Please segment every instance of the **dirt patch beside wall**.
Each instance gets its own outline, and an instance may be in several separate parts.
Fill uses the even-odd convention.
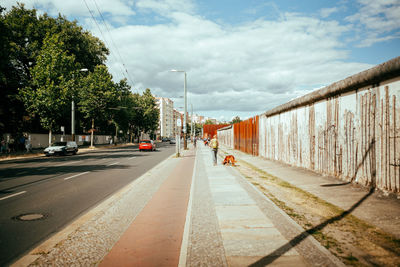
[[[391,235],[378,228],[371,225],[357,218],[351,214],[352,209],[346,211],[319,198],[312,194],[292,185],[289,183],[267,173],[246,162],[239,160],[238,169],[246,178],[309,233],[313,235],[320,243],[347,265],[356,266],[400,266],[400,241]],[[358,204],[356,202],[353,208],[356,208]],[[363,198],[368,197],[371,192]]]

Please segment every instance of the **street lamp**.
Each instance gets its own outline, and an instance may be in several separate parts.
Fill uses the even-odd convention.
[[[182,70],[178,70],[172,69],[171,72],[183,72],[184,74],[184,123],[183,127],[184,137],[184,149],[187,150],[187,138],[186,140],[187,134],[186,124],[187,122],[187,87],[186,80],[187,76],[186,71]]]
[[[72,95],[71,112],[71,137],[72,141],[75,141],[75,108],[74,99],[74,95]],[[83,72],[89,71],[88,70],[87,68],[83,68],[78,71]]]
[[[191,102],[191,137],[192,139],[191,139],[193,143],[193,137],[194,137],[193,134],[193,106]]]

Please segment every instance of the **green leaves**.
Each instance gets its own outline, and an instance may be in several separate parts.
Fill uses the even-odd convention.
[[[74,60],[74,56],[68,56],[66,52],[63,48],[63,43],[60,39],[59,34],[45,37],[42,48],[37,58],[37,63],[31,70],[32,76],[31,85],[20,90],[20,94],[25,105],[28,111],[39,115],[42,126],[46,129],[51,130],[56,126],[56,122],[65,116],[69,106],[71,97],[71,75],[75,67]]]
[[[136,130],[151,132],[157,130],[159,114],[154,98],[149,88],[141,95],[132,93],[126,80],[122,80],[117,83],[113,82],[112,77],[104,63],[109,52],[101,40],[86,31],[74,21],[68,21],[65,17],[60,15],[55,19],[46,14],[38,15],[35,9],[30,10],[25,8],[23,4],[18,4],[7,12],[0,6],[0,89],[4,97],[0,98],[0,134],[6,130],[15,129],[20,132],[29,131],[24,124],[24,117],[31,118],[30,123],[34,124],[31,129],[48,130],[57,130],[61,125],[69,127],[71,119],[71,102],[73,98],[76,104],[77,133],[90,128],[92,118],[96,120],[96,126],[100,126],[100,132],[110,134],[115,133],[115,126],[126,132]],[[83,68],[89,69],[86,73],[79,72]]]
[[[81,111],[85,118],[93,118],[103,120],[107,120],[107,116],[104,116],[109,112],[109,108],[115,107],[118,99],[119,93],[116,85],[112,81],[112,77],[109,73],[106,66],[102,65],[97,65],[93,72],[88,74],[87,77],[82,80],[82,84],[83,88],[79,92],[79,110]]]

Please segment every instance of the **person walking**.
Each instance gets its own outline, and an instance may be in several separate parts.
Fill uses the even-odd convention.
[[[213,158],[214,166],[218,165],[217,164],[217,156],[218,148],[219,144],[217,139],[217,135],[214,135],[212,140],[210,142],[210,146],[212,150],[213,156]]]

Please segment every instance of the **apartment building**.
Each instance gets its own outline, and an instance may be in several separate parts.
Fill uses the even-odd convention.
[[[176,123],[174,113],[173,102],[171,99],[163,97],[156,97],[156,102],[160,111],[159,128],[158,126],[157,134],[158,138],[162,138],[165,137],[170,138],[175,136],[175,129]]]

